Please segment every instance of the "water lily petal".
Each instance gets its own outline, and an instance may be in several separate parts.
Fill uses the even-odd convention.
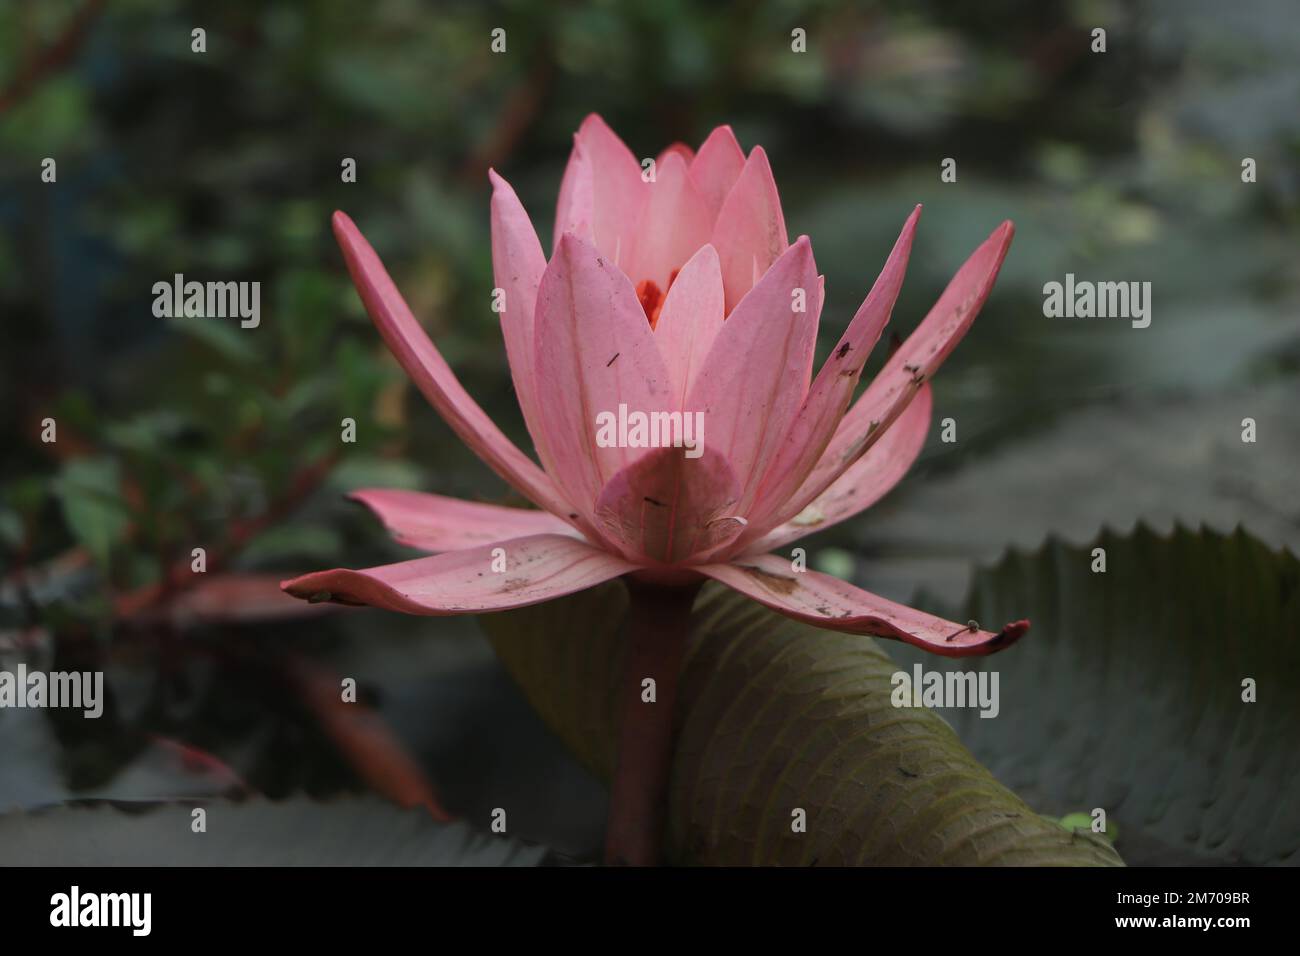
[[[614,476],[600,493],[596,508],[596,522],[606,537],[617,542],[625,555],[634,560],[667,564],[683,561],[698,553],[725,545],[736,538],[745,526],[731,517],[741,489],[725,458],[706,447],[700,457],[688,458],[680,447],[664,447],[650,451]]]
[[[746,162],[745,154],[739,145],[730,126],[725,125],[715,128],[701,146],[690,166],[690,174],[711,221],[715,222],[724,202],[739,178]]]
[[[714,227],[711,241],[719,253],[725,289],[727,311],[731,311],[769,268],[785,251],[788,245],[787,233],[777,189],[765,151],[756,146],[751,152],[739,178],[722,205]]]
[[[750,545],[742,538],[736,543],[753,552],[767,552],[842,521],[872,506],[887,494],[903,477],[915,462],[924,445],[932,414],[932,394],[928,382],[880,440],[874,445],[798,515],[765,533]]]
[[[356,287],[369,314],[391,351],[422,393],[457,434],[499,476],[535,504],[562,517],[573,511],[551,478],[511,442],[469,396],[411,312],[373,249],[347,215],[337,211],[333,218],[333,228]]]
[[[553,235],[552,254],[558,247],[561,236],[569,232],[594,242],[595,201],[592,163],[587,152],[575,135],[575,141],[560,186]]]
[[[749,513],[751,524],[746,536],[751,540],[759,536],[768,513],[787,502],[810,472],[828,444],[851,399],[869,355],[888,321],[902,285],[921,206],[917,206],[905,223],[888,259],[869,293],[814,381],[802,406],[787,431],[772,464],[762,479],[759,492]]]
[[[440,616],[486,612],[526,606],[583,590],[636,569],[635,565],[571,537],[544,533],[363,570],[336,569],[311,573],[282,583],[281,588],[298,598],[377,607],[409,614]],[[503,557],[505,571],[493,571],[493,563]]]
[[[576,507],[589,516],[601,489],[611,477],[642,454],[642,449],[598,445],[597,415],[618,415],[620,405],[626,405],[629,411],[645,413],[665,408],[670,401],[668,374],[651,329],[629,279],[589,242],[566,234],[542,279],[539,291],[535,333],[536,370],[542,423],[557,466],[557,478]]]
[[[534,346],[534,313],[538,287],[547,263],[532,223],[512,187],[492,169],[488,171],[494,189],[491,203],[491,240],[495,287],[502,291],[504,300],[500,318],[508,362],[522,414],[544,468],[550,473],[553,469],[538,416],[536,397]]]
[[[773,526],[796,516],[883,436],[969,329],[992,288],[1015,231],[1009,220],[991,234],[960,268],[927,316],[887,362],[882,370],[840,422],[825,452],[794,495],[764,522]]]
[[[712,245],[706,244],[682,267],[663,304],[655,330],[655,337],[667,367],[677,408],[683,407],[696,370],[703,364],[714,340],[724,325],[724,296],[718,256]]]
[[[434,553],[459,550],[524,536],[547,533],[577,536],[578,532],[549,512],[467,501],[435,494],[398,489],[363,489],[349,493],[348,497],[365,505],[379,517],[395,540],[406,546]]]
[[[701,565],[695,569],[787,616],[826,629],[899,640],[943,656],[955,657],[988,654],[1005,649],[1027,632],[1029,621],[1015,621],[995,633],[951,622],[883,598],[828,575],[809,570],[794,572],[789,559],[774,554],[744,558],[730,564]]]
[[[572,157],[561,187],[562,208],[564,199],[583,196],[582,177],[589,173],[591,185],[591,236],[597,248],[621,267],[627,261],[642,205],[648,195],[648,184],[641,179],[641,166],[631,151],[597,114],[589,114],[575,136],[575,158],[582,157],[577,167]],[[558,218],[553,252],[558,250],[562,221]],[[571,171],[574,175],[574,182],[566,193]],[[570,207],[581,208],[581,202],[571,202]]]
[[[724,322],[698,372],[687,399],[687,409],[704,413],[705,447],[721,453],[731,465],[744,493],[740,506],[742,515],[806,392],[817,327],[817,273],[808,237],[800,237],[759,281]],[[803,290],[803,312],[795,311],[798,290]]]
[[[657,165],[662,164],[669,155],[675,154],[681,157],[685,161],[688,166],[693,162],[695,156],[695,152],[691,147],[684,143],[680,142],[674,142],[660,152],[656,160]]]
[[[642,208],[630,253],[620,265],[633,281],[639,284],[644,281],[652,282],[661,302],[676,272],[709,240],[712,223],[689,175],[686,163],[677,153],[670,153],[656,168],[656,180],[648,185],[648,197]]]

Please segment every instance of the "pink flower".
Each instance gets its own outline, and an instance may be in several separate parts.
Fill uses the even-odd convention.
[[[516,509],[400,490],[363,489],[353,495],[376,512],[398,541],[434,555],[365,570],[330,569],[284,583],[289,593],[428,616],[486,612],[534,604],[626,575],[667,584],[712,578],[788,616],[825,628],[897,639],[952,657],[1005,648],[1028,629],[1022,620],[994,633],[936,618],[812,570],[799,570],[773,550],[860,512],[883,497],[905,474],[923,446],[931,415],[930,377],[967,331],[991,289],[1014,232],[1006,221],[968,258],[925,319],[850,408],[855,386],[899,293],[920,209],[909,216],[879,277],[818,375],[811,374],[823,289],[807,236],[789,244],[775,182],[761,146],[744,155],[729,127],[715,129],[697,152],[675,145],[658,157],[652,182],[624,143],[594,114],[581,125],[560,190],[550,263],[513,188],[494,172],[491,223],[496,287],[504,293],[501,324],[514,385],[540,465],[512,444],[470,397],[413,316],[375,253],[346,214],[336,212],[333,227],[367,311],[403,367],[452,428],[496,473],[542,510]],[[699,447],[637,447],[631,428],[623,441],[600,441],[599,421],[656,413],[704,425]],[[657,418],[665,437],[672,418]]]

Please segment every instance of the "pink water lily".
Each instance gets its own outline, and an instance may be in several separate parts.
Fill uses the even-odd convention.
[[[537,462],[513,445],[467,393],[414,317],[374,251],[345,213],[335,213],[334,230],[367,311],[408,374],[460,437],[505,481],[542,510],[519,509],[400,490],[360,490],[353,495],[376,513],[398,541],[433,555],[365,570],[329,570],[304,575],[282,585],[291,594],[430,616],[490,612],[542,602],[622,576],[669,585],[711,578],[793,618],[825,628],[901,640],[946,656],[982,654],[1006,647],[1028,628],[1020,621],[994,632],[956,623],[895,603],[817,571],[797,569],[775,550],[875,504],[898,482],[920,453],[932,414],[929,379],[969,328],[992,286],[1014,232],[1006,221],[972,253],[922,322],[850,407],[866,358],[880,337],[901,287],[920,207],[910,214],[876,282],[815,378],[811,368],[824,289],[807,236],[789,243],[775,183],[763,148],[744,154],[729,127],[715,128],[697,152],[675,145],[657,157],[652,177],[604,122],[593,114],[581,125],[560,189],[551,260],[547,261],[531,221],[509,183],[492,171],[492,252],[506,354]],[[701,415],[708,428],[695,458],[679,447],[608,447],[596,440],[596,416],[620,409]]]

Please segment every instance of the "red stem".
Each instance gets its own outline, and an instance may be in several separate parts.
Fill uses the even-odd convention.
[[[630,594],[624,630],[625,658],[620,696],[622,710],[618,753],[606,833],[605,863],[611,865],[653,866],[659,862],[673,747],[673,715],[679,672],[689,631],[691,610],[700,585],[669,586],[624,579]],[[643,701],[643,681],[648,677],[655,681],[655,701]]]

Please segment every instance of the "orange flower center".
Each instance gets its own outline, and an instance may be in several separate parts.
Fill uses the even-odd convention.
[[[666,296],[667,290],[661,291],[653,280],[645,279],[636,284],[635,291],[652,329],[656,328]],[[670,289],[680,270],[674,269],[669,276],[668,289]]]

